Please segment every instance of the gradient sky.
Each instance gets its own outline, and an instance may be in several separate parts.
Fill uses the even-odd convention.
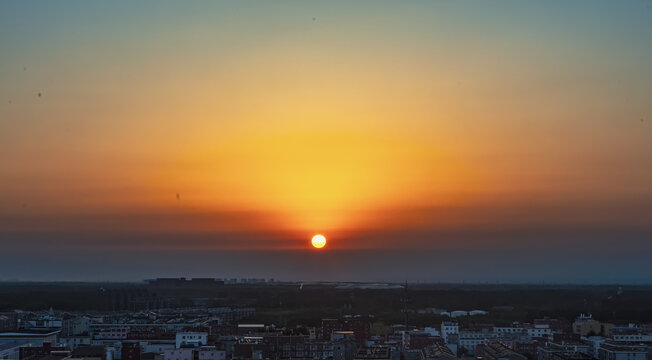
[[[652,282],[652,0],[627,1],[353,2],[176,2],[0,1],[0,264],[0,280],[136,280],[157,276],[272,277],[291,280],[360,280],[614,282]],[[324,233],[330,242],[322,251],[310,250],[309,239],[314,233]]]

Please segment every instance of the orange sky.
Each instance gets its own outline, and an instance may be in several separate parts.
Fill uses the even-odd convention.
[[[416,3],[400,8],[359,5],[248,5],[162,6],[155,14],[136,6],[128,12],[108,5],[76,4],[83,17],[57,10],[47,20],[16,3],[2,4],[0,72],[0,180],[0,229],[6,233],[84,234],[92,247],[94,234],[208,234],[203,240],[178,247],[217,249],[303,249],[314,232],[327,234],[332,249],[381,248],[435,248],[447,246],[437,232],[474,229],[494,230],[604,226],[649,229],[652,212],[652,87],[650,21],[633,8],[614,12],[608,4],[598,3],[588,15],[582,4],[568,4],[566,10],[544,5],[504,5],[504,11],[461,5]],[[402,231],[425,235],[401,242]],[[601,20],[606,13],[614,17],[612,28]],[[115,247],[151,246],[147,244],[115,244]]]

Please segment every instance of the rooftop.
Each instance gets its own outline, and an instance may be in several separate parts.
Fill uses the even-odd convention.
[[[62,330],[58,329],[28,329],[26,330],[15,330],[3,332],[0,332],[0,338],[17,337],[36,337],[53,335],[58,333]]]
[[[9,349],[19,347],[26,345],[27,344],[19,343],[12,342],[10,343],[0,343],[0,351],[8,350]]]

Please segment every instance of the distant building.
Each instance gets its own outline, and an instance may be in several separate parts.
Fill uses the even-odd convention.
[[[537,350],[537,356],[538,360],[570,360],[571,358],[579,360],[586,359],[590,359],[594,358],[593,353],[593,347],[590,342],[562,342],[558,343],[554,342],[549,342],[544,346],[539,346]]]
[[[74,350],[78,347],[83,346],[91,346],[91,337],[88,335],[79,335],[75,336],[60,337],[59,340],[60,344],[67,347],[70,350]]]
[[[576,352],[561,352],[557,353],[553,353],[551,359],[554,360],[594,360],[594,358],[590,355],[584,354],[586,353]]]
[[[69,355],[70,351],[67,347],[63,346],[52,346],[52,344],[48,342],[44,342],[42,346],[24,346],[20,347],[19,353],[19,360],[27,360],[38,359],[52,354]]]
[[[410,350],[420,350],[426,347],[436,344],[444,344],[444,339],[441,337],[437,337],[431,336],[427,333],[423,332],[407,332],[404,337],[405,341],[404,348]]]
[[[652,334],[648,334],[644,333],[641,327],[635,326],[634,324],[630,324],[627,326],[615,326],[610,329],[611,336],[613,341],[618,342],[652,342]]]
[[[342,320],[338,319],[322,319],[322,340],[331,340],[334,332],[339,331],[352,331],[358,344],[364,344],[364,342],[370,338],[371,328],[370,321],[366,318],[358,316],[346,317]]]
[[[10,311],[12,312],[0,312],[0,331],[16,330],[18,327],[18,316],[16,312],[14,311]]]
[[[391,351],[390,347],[384,347],[376,346],[378,347],[364,348],[360,348],[356,353],[353,360],[392,360]]]
[[[90,330],[90,318],[84,316],[74,317],[70,316],[62,320],[61,336],[72,336],[77,335],[88,334]]]
[[[303,336],[290,336],[275,334],[274,335],[241,337],[234,346],[233,359],[239,360],[242,359],[301,359],[324,360],[352,360],[356,347],[355,339],[345,339],[334,341],[309,341]]]
[[[458,340],[457,342],[460,349],[464,349],[466,352],[471,354],[475,352],[475,348],[480,344],[484,344],[487,339],[493,339],[498,337],[497,333],[492,332],[482,331],[477,332],[473,331],[460,331],[458,334]]]
[[[4,332],[0,332],[0,343],[10,343],[29,344],[32,346],[43,346],[44,342],[52,343],[56,343],[58,334],[60,333],[60,329],[36,329],[34,330],[16,330]]]
[[[459,325],[457,322],[453,321],[446,321],[441,323],[441,336],[447,343],[448,341],[448,336],[452,334],[459,334]]]
[[[447,347],[438,343],[425,347],[422,351],[421,360],[454,360],[456,357],[454,353]]]
[[[220,350],[213,346],[207,346],[205,347],[201,347],[198,349],[196,349],[197,356],[197,360],[226,360],[226,353],[224,350]]]
[[[572,333],[572,328],[570,323],[566,320],[546,317],[545,318],[535,319],[534,321],[534,325],[546,325],[550,328],[553,333]]]
[[[573,322],[572,329],[573,327],[573,332],[582,336],[597,335],[610,336],[610,330],[613,326],[613,324],[606,323],[602,323],[594,319],[591,314],[586,315],[582,314]]]
[[[469,312],[461,310],[457,310],[455,311],[451,311],[450,313],[450,317],[454,318],[459,317],[467,316]]]
[[[196,347],[203,346],[207,345],[207,340],[208,334],[204,332],[178,332],[176,335],[176,348],[187,347]]]
[[[96,360],[107,360],[107,352],[105,346],[81,346],[74,350],[70,355],[70,359]]]
[[[120,340],[127,339],[130,328],[127,326],[113,326],[105,328],[99,329],[94,330],[93,335],[95,339],[102,340]]]
[[[552,330],[548,324],[534,324],[533,326],[529,326],[526,330],[529,336],[533,338],[547,338],[552,336]]]
[[[123,340],[121,350],[121,360],[141,360],[141,345],[137,342],[124,342]]]
[[[526,356],[516,352],[507,346],[503,343],[499,341],[487,341],[485,345],[484,344],[483,358],[489,360],[527,360]]]
[[[266,325],[262,324],[238,324],[237,327],[237,334],[243,335],[255,333],[264,331]]]
[[[194,348],[176,348],[174,349],[168,349],[164,351],[164,360],[194,360]]]
[[[248,339],[244,342],[235,343],[233,347],[233,354],[232,356],[233,360],[258,359],[270,359],[273,352],[273,348],[272,344],[268,343],[264,343],[262,337],[254,341]]]
[[[20,356],[20,349],[24,344],[10,342],[8,343],[0,343],[0,359],[7,360],[19,360]]]
[[[181,277],[179,278],[159,278],[151,280],[147,280],[150,286],[167,287],[177,287],[184,286],[186,283],[186,279],[185,277]]]
[[[607,340],[606,338],[599,336],[590,336],[592,337],[587,337],[582,339],[582,342],[587,344],[590,345],[591,349],[591,353],[590,354],[593,358],[597,359],[599,355],[598,356],[598,351],[601,344],[603,342]]]
[[[629,343],[617,343],[610,341],[605,341],[600,344],[600,348],[598,350],[598,360],[646,360],[648,355],[648,346],[641,344]]]

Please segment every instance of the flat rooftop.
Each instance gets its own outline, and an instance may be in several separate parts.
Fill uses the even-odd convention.
[[[0,338],[15,337],[37,337],[53,335],[58,333],[62,330],[58,329],[29,329],[25,330],[16,330],[0,332]]]

